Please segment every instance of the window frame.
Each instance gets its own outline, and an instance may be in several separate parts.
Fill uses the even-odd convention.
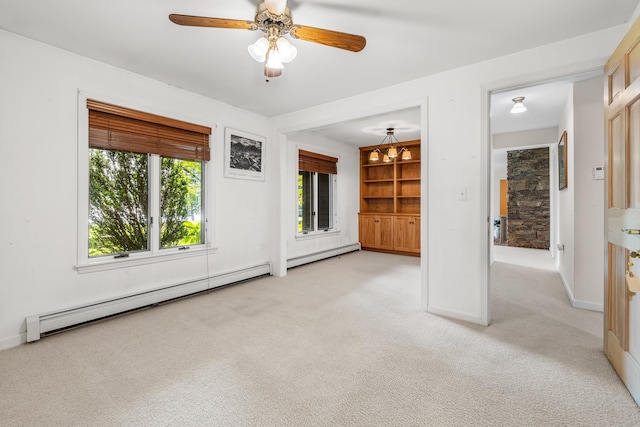
[[[339,226],[338,207],[338,169],[339,157],[337,156],[319,152],[315,148],[309,149],[298,147],[296,159],[297,168],[295,174],[295,224],[295,238],[301,240],[325,236],[335,234],[340,232]],[[301,152],[309,154],[310,153],[329,158],[335,159],[336,173],[328,173],[331,182],[329,188],[330,220],[331,228],[327,229],[318,229],[318,215],[313,215],[313,231],[299,231],[298,226],[298,214],[299,210],[298,197],[298,177],[301,170],[299,165]],[[318,172],[313,172],[313,191],[314,201],[313,211],[317,213],[318,205]]]
[[[216,252],[215,235],[211,226],[210,216],[213,211],[213,193],[209,189],[214,188],[210,171],[210,161],[203,161],[202,170],[202,222],[204,242],[187,246],[190,250],[185,250],[180,247],[160,248],[160,172],[162,155],[149,154],[149,217],[154,217],[153,223],[149,228],[150,250],[129,252],[127,257],[117,258],[113,256],[89,257],[89,131],[89,111],[87,107],[87,99],[99,99],[104,102],[119,105],[125,105],[129,108],[167,117],[177,117],[179,113],[156,112],[129,99],[116,99],[112,96],[78,91],[78,132],[77,136],[78,148],[77,217],[77,261],[75,268],[79,274],[116,269],[205,255],[212,251]],[[209,138],[209,146],[212,147],[213,131]],[[202,120],[192,119],[193,123]],[[213,130],[216,126],[208,126]]]

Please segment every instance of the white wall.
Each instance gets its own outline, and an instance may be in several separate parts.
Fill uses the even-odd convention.
[[[417,105],[422,105],[423,145],[423,178],[422,240],[423,244],[422,281],[424,302],[429,311],[481,323],[488,323],[487,303],[488,285],[488,256],[491,231],[489,189],[490,181],[488,119],[488,95],[489,91],[600,68],[623,36],[628,26],[624,25],[599,32],[427,77],[392,87],[274,118],[275,131],[281,135],[307,128]],[[457,201],[457,195],[460,188],[467,188],[467,201]]]
[[[557,266],[572,305],[579,308],[603,311],[604,289],[604,180],[594,180],[593,167],[604,166],[605,135],[603,120],[603,78],[594,78],[574,84],[565,108],[558,134],[558,140],[563,130],[567,130],[568,154],[568,189],[557,192],[559,221],[557,232],[558,243],[564,244],[564,250],[557,253]]]
[[[574,270],[575,249],[574,234],[574,196],[576,185],[574,180],[575,160],[575,147],[574,143],[575,137],[574,127],[573,94],[573,87],[569,93],[565,107],[563,111],[559,126],[558,133],[556,140],[558,141],[565,130],[567,133],[567,160],[568,170],[567,174],[568,180],[568,187],[557,194],[557,213],[558,217],[557,240],[557,244],[564,245],[564,250],[558,251],[556,262],[557,267],[566,289],[569,295],[574,295],[575,291]]]
[[[285,198],[286,202],[286,226],[285,231],[287,246],[287,259],[289,260],[344,247],[358,244],[358,219],[357,215],[359,208],[359,149],[355,146],[351,145],[312,133],[301,133],[289,138],[287,154],[287,190]],[[305,236],[297,236],[297,191],[298,153],[299,149],[310,151],[338,158],[337,193],[334,222],[335,232],[331,232]]]
[[[223,137],[226,126],[269,137],[270,125],[268,119],[174,87],[0,30],[0,100],[0,156],[3,165],[0,169],[0,193],[2,197],[0,245],[0,349],[24,341],[25,316],[72,307],[142,291],[271,261],[270,241],[277,239],[268,225],[271,216],[276,214],[270,204],[278,181],[270,160],[278,154],[267,152],[266,179],[263,183],[223,178]],[[217,249],[208,255],[96,273],[79,274],[74,267],[77,263],[78,205],[78,118],[78,89],[96,96],[116,100],[126,106],[212,127],[212,159],[209,163],[208,197],[214,207],[211,217]]]
[[[573,94],[575,139],[573,137],[575,162],[572,178],[575,186],[574,217],[575,225],[574,240],[575,244],[574,273],[575,282],[573,288],[574,306],[602,311],[604,298],[604,265],[605,259],[604,246],[604,206],[605,200],[604,191],[605,180],[594,180],[593,167],[604,166],[605,140],[603,99],[604,87],[603,77],[575,83]]]

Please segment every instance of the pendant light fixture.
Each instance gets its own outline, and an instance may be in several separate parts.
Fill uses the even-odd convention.
[[[521,113],[526,111],[528,109],[524,106],[523,102],[525,98],[526,97],[516,97],[511,100],[514,102],[514,105],[510,111],[510,113],[515,114]]]
[[[400,155],[402,160],[411,160],[411,151],[405,147],[401,147],[398,151],[399,142],[394,134],[394,128],[387,128],[385,137],[375,149],[369,154],[369,162],[376,162],[380,160],[380,154],[384,155],[383,156],[382,162],[388,163],[391,162]],[[387,150],[384,154],[381,148],[384,144],[388,144]]]

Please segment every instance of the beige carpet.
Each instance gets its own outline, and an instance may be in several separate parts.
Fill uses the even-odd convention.
[[[0,425],[5,426],[339,426],[546,426],[640,426],[640,411],[602,354],[602,314],[572,309],[568,304],[556,273],[497,261],[493,268],[492,301],[493,325],[482,327],[434,316],[419,310],[419,259],[368,252],[357,252],[291,270],[286,278],[269,277],[51,336],[32,344],[0,352]]]

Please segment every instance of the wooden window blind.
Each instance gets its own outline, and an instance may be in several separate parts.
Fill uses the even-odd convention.
[[[153,154],[186,160],[210,160],[209,137],[211,133],[211,128],[101,102],[88,99],[87,106],[89,113],[89,146],[93,148],[134,152],[144,154]]]
[[[337,174],[337,164],[338,160],[337,158],[324,155],[303,150],[299,150],[299,170],[302,171],[315,172],[329,174]]]

